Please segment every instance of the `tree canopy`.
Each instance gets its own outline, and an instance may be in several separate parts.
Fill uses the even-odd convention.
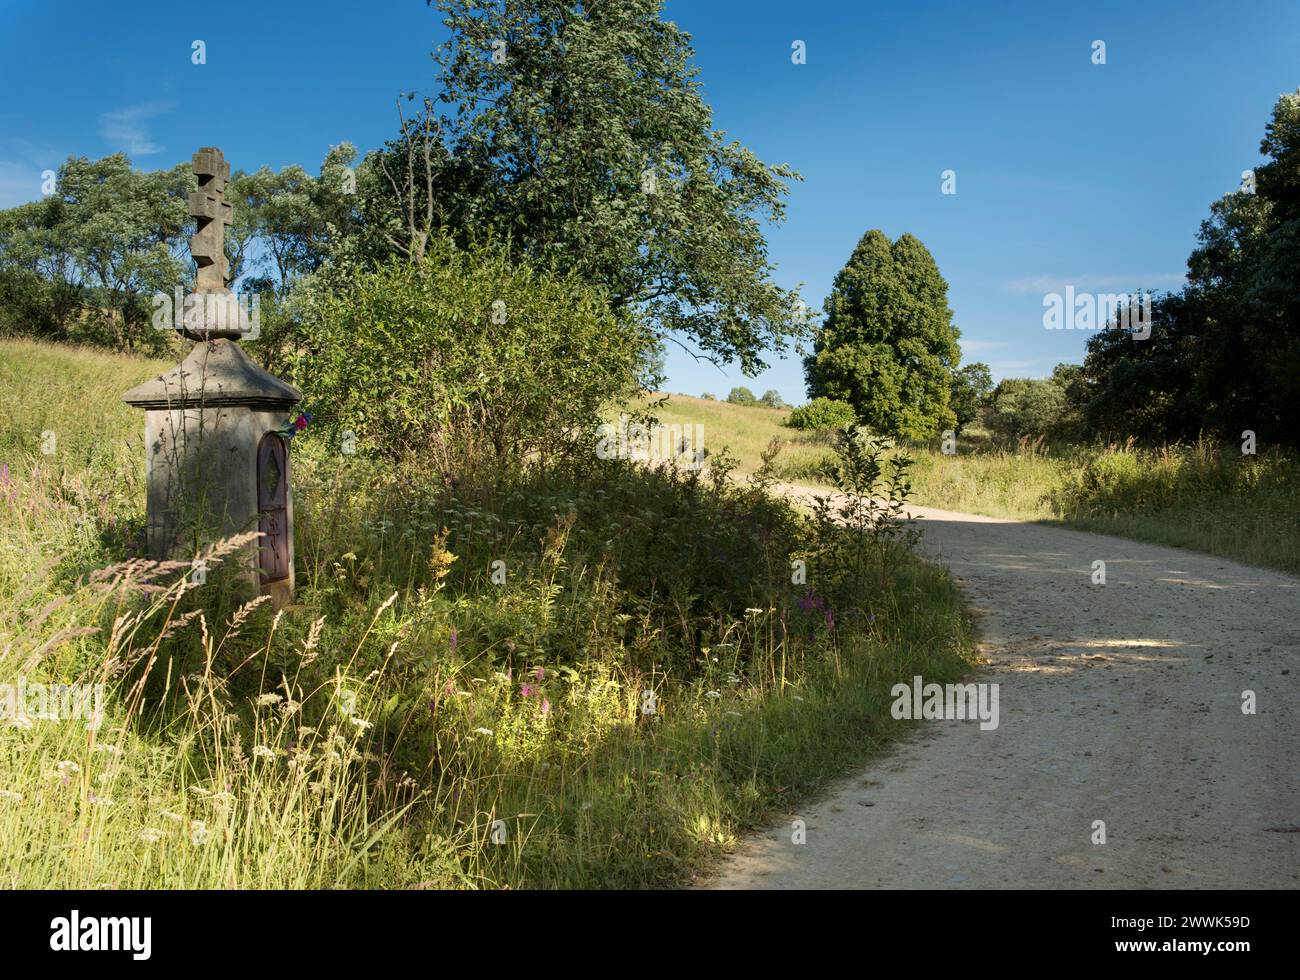
[[[788,181],[799,177],[789,166],[769,166],[713,126],[711,110],[702,97],[688,34],[661,18],[661,0],[562,0],[436,0],[452,38],[435,52],[441,91],[410,119],[403,115],[400,135],[370,160],[363,211],[369,245],[419,258],[432,234],[444,226],[460,241],[504,236],[532,260],[581,275],[606,289],[612,307],[640,312],[661,336],[673,338],[715,361],[738,361],[747,374],[763,368],[762,350],[781,351],[805,331],[794,294],[775,285],[761,223],[782,220]]]
[[[947,285],[927,248],[911,234],[904,234],[892,243],[882,231],[874,228],[862,237],[843,269],[837,275],[825,304],[826,318],[816,333],[813,354],[804,360],[809,396],[837,399],[852,404],[860,420],[882,434],[925,439],[956,423],[950,404],[951,375],[959,360],[958,336],[947,301]]]

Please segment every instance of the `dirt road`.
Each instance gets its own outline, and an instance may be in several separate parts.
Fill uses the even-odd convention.
[[[924,533],[923,549],[946,562],[977,615],[990,665],[972,680],[999,684],[999,725],[983,732],[976,721],[925,721],[893,750],[749,843],[722,870],[713,888],[1300,888],[1300,579],[1204,555],[1081,532],[914,507]],[[792,844],[792,824],[799,817],[806,823],[806,843]],[[1093,585],[1093,561],[1105,561],[1106,584]],[[1245,691],[1255,692],[1255,714],[1242,713]],[[1105,843],[1094,843],[1096,821],[1104,821]]]

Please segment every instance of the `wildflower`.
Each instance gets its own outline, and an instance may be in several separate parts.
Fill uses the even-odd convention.
[[[107,797],[99,797],[92,790],[88,795],[89,801],[94,804],[105,807],[111,807],[114,803],[114,799]]]
[[[491,729],[483,727],[475,728],[473,733],[486,736],[493,736],[495,732]]]
[[[451,630],[449,638],[449,650],[451,653],[455,653],[458,645],[458,631],[454,626]]]
[[[704,696],[709,699],[717,699],[721,697],[720,692],[713,690],[705,692]]]
[[[81,767],[75,762],[69,760],[59,761],[56,767],[58,774],[65,777],[77,774],[81,772]]]
[[[181,815],[170,811],[160,811],[159,815],[164,819],[175,824],[181,824],[184,819]]]
[[[541,706],[541,713],[544,715],[548,715],[550,711],[550,703],[548,699],[543,698]]]
[[[119,756],[122,754],[120,748],[114,745],[104,743],[95,745],[95,751],[115,756]]]
[[[531,697],[537,693],[537,689],[529,684],[526,683],[521,685],[520,693],[522,697],[526,698]]]
[[[145,828],[140,832],[139,837],[141,841],[150,844],[158,843],[164,836],[164,832],[156,828]]]
[[[192,786],[188,790],[195,795],[201,797],[212,796],[212,791],[200,786]]]
[[[353,725],[363,731],[373,727],[373,723],[367,720],[353,716],[350,720]]]
[[[268,706],[277,704],[283,700],[280,694],[274,692],[261,694],[256,700],[257,706]]]
[[[301,707],[300,703],[287,699],[281,707],[283,714],[287,716],[295,714]]]
[[[746,616],[756,616],[762,614],[763,610],[759,608],[746,608],[744,612]]]
[[[20,802],[24,799],[22,794],[8,789],[0,790],[0,799],[6,799],[15,802]]]
[[[214,809],[221,810],[227,810],[231,808],[235,802],[235,798],[233,794],[227,791],[223,791],[212,795],[210,802]]]
[[[539,683],[543,680],[545,675],[545,671],[543,667],[539,667],[534,671],[536,679]]]
[[[257,745],[253,748],[252,753],[255,758],[268,758],[272,759],[276,756],[274,750],[267,746],[263,745]]]
[[[189,836],[192,845],[197,847],[203,845],[206,841],[208,837],[208,830],[204,821],[197,820],[190,822],[189,831]]]

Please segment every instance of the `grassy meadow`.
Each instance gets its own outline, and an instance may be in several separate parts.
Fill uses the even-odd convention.
[[[577,469],[528,470],[505,481],[444,475],[413,460],[387,463],[334,451],[310,429],[293,440],[298,586],[294,604],[278,612],[232,592],[220,572],[234,545],[213,545],[206,584],[193,583],[187,562],[153,562],[143,556],[144,456],[142,414],[120,402],[122,392],[170,363],[4,339],[0,360],[0,683],[104,685],[103,719],[94,725],[49,715],[0,719],[0,883],[7,887],[168,888],[634,888],[688,884],[748,831],[790,808],[907,727],[889,718],[889,686],[916,673],[941,683],[967,673],[975,655],[970,626],[947,574],[906,554],[895,556],[887,589],[831,582],[818,529],[787,505],[718,467],[687,474],[592,459]],[[791,584],[790,559],[808,560],[808,586]],[[735,414],[737,433],[756,409]]]
[[[1243,456],[1236,445],[1217,446],[1208,441],[1150,448],[1129,445],[1044,446],[1040,444],[999,445],[977,427],[962,435],[955,454],[942,454],[938,440],[907,445],[916,463],[911,471],[914,504],[1030,521],[1056,522],[1073,527],[1216,554],[1250,564],[1300,572],[1300,463],[1293,454],[1262,447],[1256,455]],[[823,435],[799,432],[781,425],[788,412],[762,407],[747,407],[673,394],[658,414],[665,423],[704,424],[705,445],[711,452],[726,448],[738,458],[738,471],[749,472],[760,466],[760,452],[775,438],[783,444],[775,466],[781,479],[821,486],[820,466],[829,458],[830,440]]]

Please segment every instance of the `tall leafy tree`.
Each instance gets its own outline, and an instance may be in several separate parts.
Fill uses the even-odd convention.
[[[1268,161],[1254,171],[1254,179],[1213,203],[1188,261],[1188,284],[1181,292],[1156,299],[1150,340],[1136,341],[1119,331],[1102,331],[1089,340],[1083,380],[1088,397],[1084,415],[1092,432],[1108,436],[1131,435],[1154,441],[1194,437],[1203,432],[1236,441],[1249,428],[1264,443],[1300,443],[1300,95],[1299,91],[1278,98],[1259,148]]]
[[[428,238],[444,223],[462,240],[491,234],[509,238],[532,259],[576,272],[607,290],[611,307],[639,312],[664,336],[693,344],[704,356],[758,371],[765,346],[780,351],[804,332],[795,294],[774,284],[761,222],[782,220],[788,180],[799,178],[787,165],[769,166],[713,126],[711,111],[702,97],[688,35],[661,17],[661,0],[429,0],[441,11],[452,38],[435,53],[442,93],[411,120],[403,116],[402,135],[371,160],[368,187],[381,197],[365,204],[366,222],[395,251],[418,259]]]
[[[313,176],[297,164],[275,171],[265,166],[251,173],[239,172],[233,176],[227,196],[233,206],[233,221],[227,241],[232,277],[237,278],[243,272],[258,273],[259,285],[272,287],[283,296],[299,277],[319,268],[328,253],[334,237],[350,230],[354,221],[356,176],[351,167],[358,152],[347,142],[331,148],[322,164],[319,176]]]
[[[55,194],[7,213],[0,223],[0,278],[8,284],[3,291],[19,290],[21,295],[44,309],[37,316],[53,335],[69,335],[76,320],[78,338],[108,342],[122,349],[157,346],[164,337],[151,329],[151,295],[159,291],[169,293],[189,278],[184,231],[189,221],[185,200],[195,181],[188,165],[153,172],[135,171],[124,154],[114,154],[95,161],[71,156],[58,170]]]
[[[988,399],[994,387],[989,366],[981,361],[964,366],[953,373],[950,401],[956,420],[956,431],[960,433],[963,428],[978,418],[980,409]]]
[[[815,336],[813,353],[804,360],[809,396],[838,399],[852,404],[860,420],[885,435],[925,438],[956,424],[950,403],[951,375],[959,360],[958,336],[947,301],[947,285],[925,245],[908,233],[891,243],[883,232],[875,228],[863,235],[844,268],[837,275],[825,306],[826,317]]]

